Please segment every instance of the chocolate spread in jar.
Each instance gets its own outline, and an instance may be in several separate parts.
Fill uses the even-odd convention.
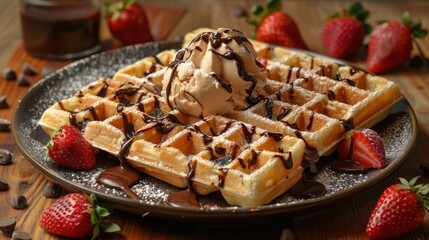
[[[31,54],[40,57],[55,59],[72,59],[82,57],[96,52],[100,50],[99,28],[100,26],[100,15],[99,2],[92,0],[69,0],[67,1],[53,0],[48,1],[44,0],[23,0],[21,3],[21,20],[23,40],[26,50]]]

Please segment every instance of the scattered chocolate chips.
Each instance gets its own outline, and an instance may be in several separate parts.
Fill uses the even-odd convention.
[[[16,195],[16,196],[12,198],[12,203],[11,201],[12,208],[20,210],[26,208],[28,206],[26,197],[22,195]]]
[[[9,237],[11,237],[14,230],[15,230],[16,220],[14,217],[6,217],[1,219],[0,220],[0,229],[3,233],[5,235]]]
[[[11,123],[9,120],[2,118],[0,118],[0,132],[4,131],[8,131]]]
[[[23,72],[25,75],[32,76],[36,76],[37,74],[36,70],[34,68],[30,63],[26,62],[23,65]]]
[[[0,98],[0,109],[4,109],[9,108],[9,104],[7,103],[7,99],[6,95],[1,95]]]
[[[20,74],[17,81],[17,85],[20,86],[29,86],[30,84],[30,83],[25,74]]]
[[[9,67],[7,68],[3,71],[3,77],[5,80],[10,81],[16,80],[17,76],[16,72],[11,68]]]
[[[12,163],[12,159],[13,155],[9,150],[5,149],[0,149],[0,165],[8,165]]]
[[[45,77],[51,73],[55,71],[55,70],[52,66],[48,65],[46,65],[42,68],[41,73],[42,77]]]
[[[284,228],[281,234],[280,240],[295,240],[295,235],[289,228],[285,228],[285,230]]]
[[[237,7],[236,9],[235,7],[234,15],[237,17],[247,17],[248,15],[248,13],[246,9],[242,7]]]
[[[10,188],[9,187],[8,183],[4,182],[5,181],[0,180],[0,191],[6,191]]]
[[[12,238],[15,240],[30,240],[32,236],[28,233],[24,231],[20,230],[15,230],[12,234]]]
[[[61,194],[63,190],[62,187],[52,182],[50,182],[44,187],[43,192],[43,193],[46,198],[57,198],[62,195]]]

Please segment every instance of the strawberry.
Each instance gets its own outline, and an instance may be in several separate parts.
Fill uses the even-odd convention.
[[[365,10],[360,3],[354,3],[346,10],[344,10],[340,13],[336,13],[327,19],[329,20],[324,25],[321,33],[323,45],[326,51],[330,56],[338,58],[346,58],[355,53],[358,49],[362,47],[365,35],[371,31],[371,26],[365,23],[365,21],[369,15],[369,12]]]
[[[94,167],[96,162],[95,155],[91,145],[85,139],[77,128],[71,125],[65,125],[57,131],[47,146],[48,153],[51,159],[59,165],[62,166],[73,169],[82,170],[88,170]]]
[[[379,169],[384,167],[386,161],[384,144],[381,138],[375,131],[370,129],[364,128],[364,129],[348,131],[345,135],[345,138],[340,142],[337,150],[337,154],[338,160],[351,160],[361,165],[366,168],[374,168]]]
[[[123,43],[125,45],[129,45],[148,42],[153,41],[153,39],[147,19],[146,14],[140,4],[139,4],[134,0],[123,0],[113,4],[108,1],[106,3],[106,16],[108,20],[108,26],[113,36]]]
[[[101,222],[101,218],[106,217],[110,214],[107,209],[96,205],[94,205],[95,200],[95,195],[91,194],[91,196],[84,195],[76,193],[71,193],[62,197],[55,202],[43,212],[39,219],[39,225],[46,231],[52,234],[70,238],[79,238],[90,237],[92,234],[92,240],[100,234],[100,229],[106,232],[114,232],[120,230],[119,226],[113,223]]]
[[[353,131],[347,131],[345,135],[343,140],[339,143],[337,150],[337,156],[338,160],[346,160],[349,156],[350,158],[349,153],[351,153],[352,137]],[[348,160],[350,160],[349,158]]]
[[[384,167],[386,162],[385,154],[385,150],[383,142],[380,136],[373,130],[365,128],[354,132],[352,136],[352,152],[352,160],[358,163],[367,168],[374,168],[379,169]]]
[[[404,179],[400,178],[401,184],[395,184],[389,187],[383,192],[376,205],[369,219],[366,229],[367,235],[372,239],[380,239],[395,238],[410,232],[418,228],[424,220],[425,214],[425,209],[429,209],[429,198],[426,196],[429,191],[429,184],[421,185],[423,184],[415,185],[418,178],[417,176],[409,182]]]
[[[427,59],[423,54],[418,44],[415,40],[417,38],[424,38],[427,34],[427,30],[422,28],[420,20],[411,20],[408,13],[406,11],[402,17],[402,22],[391,20],[383,23],[374,29],[370,36],[368,48],[368,53],[366,62],[368,70],[376,74],[382,73],[395,68],[403,64],[409,60],[411,53],[413,40],[416,45],[421,55],[427,60]]]
[[[304,49],[308,49],[307,45],[303,40],[300,33],[297,25],[293,19],[286,13],[281,11],[281,1],[277,0],[267,0],[267,5],[266,9],[258,5],[253,7],[252,10],[253,14],[258,18],[252,19],[248,19],[249,23],[256,26],[256,40],[261,41],[268,43],[280,45],[288,47]]]

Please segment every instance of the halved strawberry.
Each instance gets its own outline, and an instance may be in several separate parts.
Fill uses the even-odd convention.
[[[338,160],[344,160],[350,157],[349,154],[351,146],[352,140],[353,130],[346,132],[343,140],[339,143],[337,151],[337,156]],[[351,160],[350,158],[349,160]]]
[[[384,145],[382,140],[380,136],[375,131],[370,129],[365,128],[360,130],[355,131],[352,136],[353,141],[352,144],[352,160],[359,163],[363,166],[367,168],[374,168],[379,169],[384,167],[386,162],[385,151]]]

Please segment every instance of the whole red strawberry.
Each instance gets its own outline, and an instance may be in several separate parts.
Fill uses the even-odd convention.
[[[415,38],[421,38],[427,35],[427,30],[421,28],[421,23],[419,20],[413,21],[410,19],[408,13],[403,13],[402,22],[392,20],[385,22],[374,29],[370,36],[368,48],[368,53],[366,62],[368,70],[377,74],[382,73],[395,68],[407,62],[410,57],[412,48],[412,43]]]
[[[139,4],[133,0],[121,0],[123,1],[113,4],[108,1],[106,3],[106,15],[108,19],[108,25],[110,30],[114,37],[121,41],[125,45],[129,45],[148,42],[153,41],[153,39],[148,22],[146,15],[140,4]]]
[[[281,11],[281,1],[277,0],[267,1],[267,5],[266,9],[260,6],[254,6],[252,10],[253,14],[258,17],[255,19],[248,19],[248,22],[256,26],[256,40],[261,41],[268,43],[280,45],[288,47],[304,49],[308,49],[307,45],[303,40],[300,33],[297,25],[295,21],[286,13]]]
[[[428,209],[429,205],[429,198],[426,196],[429,191],[429,184],[423,185],[414,185],[419,177],[415,177],[409,183],[404,179],[400,178],[401,184],[392,185],[383,192],[374,209],[369,219],[366,229],[367,235],[372,239],[386,239],[395,238],[410,232],[418,228],[424,220],[425,214],[425,209]]]
[[[65,125],[56,132],[54,136],[48,144],[47,147],[50,158],[59,165],[62,166],[73,169],[82,170],[88,170],[94,167],[96,163],[95,155],[91,145],[85,139],[77,128],[71,125]]]
[[[95,238],[100,232],[100,228],[105,232],[113,232],[121,230],[115,223],[101,223],[101,219],[111,214],[105,208],[94,205],[95,197],[94,195],[89,196],[76,193],[72,193],[62,197],[55,202],[43,212],[39,219],[39,225],[46,231],[52,234],[70,238],[79,238],[90,237]]]
[[[371,31],[371,26],[365,23],[366,18],[369,16],[369,12],[365,10],[360,3],[354,3],[347,10],[343,10],[343,12],[332,15],[324,25],[321,32],[323,47],[324,45],[325,50],[330,56],[338,58],[346,58],[355,53],[358,49],[362,47],[365,35]]]

